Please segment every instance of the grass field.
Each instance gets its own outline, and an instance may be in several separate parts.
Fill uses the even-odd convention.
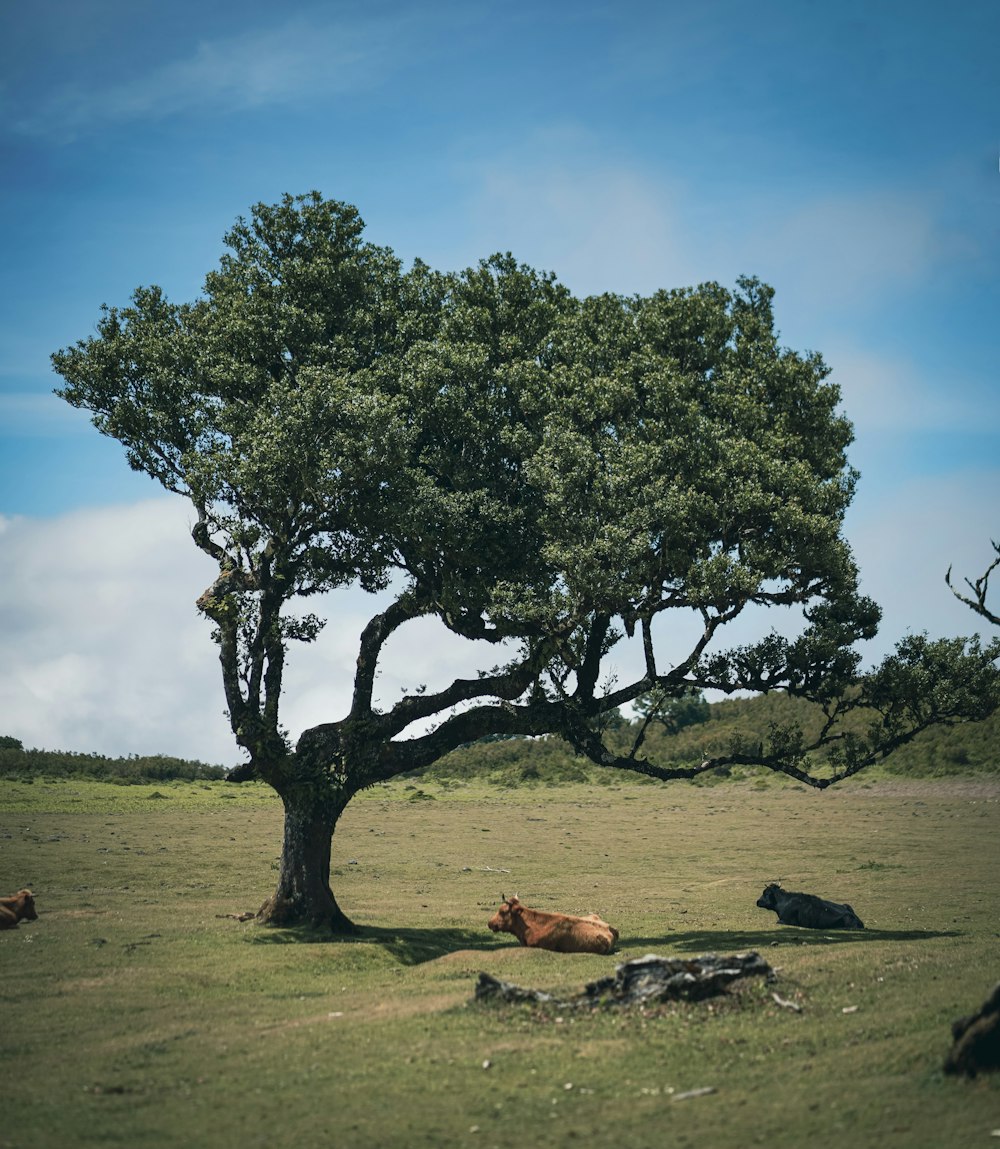
[[[1000,975],[1000,782],[877,782],[861,779],[831,793],[751,784],[495,789],[400,782],[355,800],[334,840],[334,892],[365,933],[347,942],[262,927],[223,916],[256,908],[273,887],[281,826],[280,806],[264,787],[205,782],[124,787],[76,781],[0,784],[0,893],[33,887],[41,917],[0,935],[2,1149],[71,1149],[76,1146],[281,1147],[557,1146],[670,1148],[987,1146],[1000,1126],[1000,1076],[958,1081],[941,1074],[952,1019],[979,1006]],[[756,949],[779,971],[775,987],[757,984],[712,1005],[678,1005],[647,1012],[585,1014],[477,1005],[471,1000],[480,969],[525,986],[575,993],[624,959],[649,953],[690,954]],[[539,908],[600,913],[621,930],[620,950],[610,958],[529,951],[485,929],[503,891]],[[869,928],[863,933],[825,935],[783,926],[754,904],[768,879],[852,903]],[[798,1014],[774,1004],[771,987],[803,1008]]]

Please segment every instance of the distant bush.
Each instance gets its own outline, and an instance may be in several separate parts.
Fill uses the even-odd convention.
[[[157,781],[223,779],[227,773],[224,767],[162,755],[110,758],[96,754],[34,749],[25,750],[18,739],[0,735],[0,779],[29,780],[39,777],[83,777],[122,784],[136,784]]]

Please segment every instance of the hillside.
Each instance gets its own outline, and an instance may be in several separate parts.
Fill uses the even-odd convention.
[[[509,786],[542,782],[648,782],[644,777],[605,770],[575,755],[570,745],[556,737],[485,740],[456,750],[422,773],[424,777],[445,781],[479,776],[496,785]],[[736,741],[750,746],[767,741],[770,725],[800,721],[807,730],[819,724],[818,711],[807,703],[779,693],[764,697],[726,700],[709,705],[706,719],[671,735],[653,725],[645,742],[645,755],[657,763],[686,765],[729,751]],[[225,767],[160,755],[117,758],[63,751],[25,750],[16,739],[0,736],[0,778],[84,776],[120,783],[151,781],[218,779],[225,776]],[[871,770],[871,774],[922,777],[1000,774],[1000,713],[983,722],[930,730]],[[607,736],[614,747],[624,753],[632,746],[638,726],[624,721]],[[731,772],[724,769],[705,780],[715,783]],[[735,767],[733,776],[745,777],[751,771]]]
[[[821,720],[818,709],[803,701],[779,693],[750,699],[730,699],[710,705],[706,721],[688,726],[674,735],[652,726],[646,737],[645,755],[657,763],[687,765],[702,761],[705,757],[726,753],[737,742],[752,746],[768,740],[769,726],[800,722],[807,731],[818,727]],[[563,740],[552,737],[533,740],[521,739],[482,742],[456,750],[429,769],[427,775],[441,779],[467,777],[482,771],[498,784],[513,785],[524,781],[622,780],[626,775],[613,774],[576,756]],[[929,730],[870,771],[882,775],[925,777],[959,775],[1000,774],[1000,713],[983,722]],[[632,746],[638,727],[636,723],[624,723],[609,735],[609,742],[622,753]],[[745,777],[750,771],[735,767],[732,774]]]

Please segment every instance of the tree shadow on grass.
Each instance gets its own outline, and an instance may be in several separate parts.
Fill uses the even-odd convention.
[[[778,929],[751,931],[697,931],[669,934],[657,937],[639,937],[623,936],[619,942],[619,948],[649,947],[654,950],[699,954],[755,950],[759,951],[771,947],[810,944],[834,944],[897,941],[921,941],[937,938],[962,936],[959,930],[881,930],[877,929],[824,931],[789,926]]]
[[[507,937],[496,937],[490,933],[484,936],[482,931],[454,927],[426,928],[406,928],[364,927],[358,940],[377,943],[404,965],[418,965],[461,950],[472,950],[484,953],[509,947],[511,939]]]
[[[354,935],[334,935],[327,930],[304,926],[287,927],[260,927],[249,934],[248,939],[253,945],[326,944],[350,946],[376,946],[401,964],[412,966],[435,960],[457,951],[476,951],[483,954],[504,949],[517,949],[506,935],[495,936],[457,927],[432,927],[428,928],[364,926]],[[817,931],[796,927],[785,927],[778,929],[751,931],[708,930],[639,937],[622,935],[612,959],[620,958],[621,951],[638,949],[666,956],[681,954],[727,953],[783,946],[930,940],[936,938],[961,936],[961,931],[905,930]]]
[[[286,927],[262,927],[251,934],[249,940],[254,944],[329,944],[350,946],[369,945],[378,946],[403,965],[418,965],[460,950],[472,950],[487,952],[510,947],[510,938],[493,936],[482,932],[453,927],[435,927],[427,928],[362,926],[354,935],[334,935],[327,930],[304,926]]]

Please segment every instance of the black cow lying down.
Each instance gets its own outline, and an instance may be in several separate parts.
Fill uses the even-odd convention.
[[[755,904],[759,907],[776,911],[779,923],[814,929],[865,929],[864,925],[851,906],[830,901],[811,894],[785,891],[776,883],[770,883]]]

